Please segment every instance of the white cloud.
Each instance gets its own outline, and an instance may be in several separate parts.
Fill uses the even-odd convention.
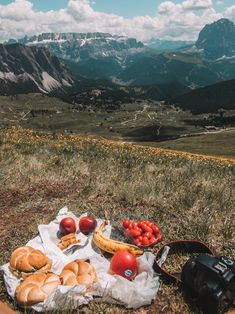
[[[232,6],[227,8],[225,12],[225,17],[227,17],[233,20],[235,20],[235,5]]]
[[[182,8],[185,10],[202,10],[206,9],[211,8],[213,4],[212,5],[212,0],[184,0],[182,4]]]
[[[135,37],[140,40],[145,40],[153,38],[178,39],[196,39],[199,32],[204,25],[212,22],[224,16],[216,12],[213,8],[211,0],[185,0],[180,3],[176,4],[172,1],[166,1],[161,3],[158,7],[154,17],[146,16],[137,16],[129,19],[118,15],[95,11],[92,6],[92,2],[88,0],[69,0],[66,8],[60,10],[44,12],[35,11],[31,2],[27,0],[17,0],[7,5],[0,5],[0,40],[3,41],[12,38],[18,38],[26,35],[32,35],[44,32],[92,32],[94,31],[107,32],[114,34],[126,35],[130,37]],[[228,9],[226,15],[235,19],[235,6]]]

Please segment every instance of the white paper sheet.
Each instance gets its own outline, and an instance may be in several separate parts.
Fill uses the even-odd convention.
[[[56,290],[51,294],[47,300],[32,307],[36,311],[40,312],[42,311],[62,309],[74,309],[81,305],[86,304],[94,298],[100,297],[101,301],[121,304],[128,308],[137,308],[144,305],[150,304],[155,297],[159,288],[159,278],[154,272],[152,267],[155,258],[153,254],[149,252],[145,252],[142,256],[138,258],[139,266],[139,272],[133,281],[129,281],[121,276],[109,274],[110,261],[103,256],[99,249],[95,248],[92,243],[92,235],[86,236],[79,234],[77,235],[81,237],[82,245],[76,245],[71,248],[63,252],[56,246],[56,240],[55,233],[59,227],[59,222],[65,217],[73,217],[78,222],[81,217],[86,215],[85,213],[80,217],[76,217],[73,213],[69,212],[68,208],[64,207],[59,212],[55,220],[47,225],[38,225],[39,235],[26,244],[42,251],[53,261],[52,270],[55,274],[60,274],[64,266],[68,263],[76,259],[90,259],[90,263],[95,267],[98,277],[98,281],[94,284],[92,292],[83,294],[85,288],[82,286],[58,286]],[[10,296],[14,298],[16,286],[19,284],[19,280],[9,271],[9,264],[5,264],[0,268],[4,273],[4,278],[7,290]],[[103,233],[110,238],[111,230],[111,225],[108,225]],[[97,229],[103,221],[97,218]]]

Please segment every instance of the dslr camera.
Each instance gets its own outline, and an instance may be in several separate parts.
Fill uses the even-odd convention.
[[[202,254],[200,255],[189,259],[184,266],[182,270],[181,279],[187,291],[197,304],[202,310],[204,314],[211,314],[222,313],[230,307],[235,307],[235,261],[222,256],[213,256],[206,254]]]

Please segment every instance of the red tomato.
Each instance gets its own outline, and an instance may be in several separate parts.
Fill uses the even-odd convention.
[[[143,237],[147,237],[149,239],[153,238],[152,237],[152,233],[148,232],[147,232],[143,234]]]
[[[126,229],[124,232],[124,235],[129,238],[130,236],[131,238],[130,230],[132,229],[128,230],[130,229]]]
[[[152,221],[148,226],[151,228],[155,225],[154,224]]]
[[[140,240],[138,238],[137,240],[136,238],[135,243],[137,246],[141,246],[142,244]]]
[[[134,221],[132,224],[133,229],[134,228],[138,226],[138,222]]]
[[[132,229],[133,227],[131,222],[128,227],[128,229]]]
[[[126,219],[122,221],[122,226],[126,229],[129,227],[130,223],[131,223],[129,219]]]
[[[144,238],[140,235],[138,238],[139,241],[141,242],[143,239]]]
[[[130,235],[135,238],[138,238],[139,237],[141,233],[137,230],[133,229],[132,229],[130,230],[129,231]]]
[[[62,235],[66,235],[71,233],[75,233],[76,231],[76,224],[74,219],[69,217],[65,217],[67,218],[64,218],[60,221],[59,230]]]
[[[137,226],[138,227],[134,227],[133,229],[139,231],[142,235],[142,229]]]
[[[151,227],[152,230],[155,235],[157,235],[159,232],[159,228],[155,225]]]
[[[149,239],[149,243],[150,245],[157,241],[157,239],[153,236]]]
[[[142,228],[143,231],[152,233],[153,231],[151,230],[153,229],[148,226],[149,225],[144,224],[143,223]]]
[[[145,245],[143,246],[148,245],[149,245],[149,239],[147,237],[143,237],[142,241],[142,245]]]
[[[130,280],[134,279],[138,272],[138,262],[135,256],[130,253],[126,251],[117,251],[113,256],[110,263],[110,271],[112,274],[116,274],[121,276],[129,280]]]

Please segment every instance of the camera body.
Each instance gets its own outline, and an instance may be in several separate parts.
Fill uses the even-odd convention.
[[[203,311],[203,313],[210,314],[219,313],[221,308],[225,305],[230,306],[235,306],[235,261],[222,256],[213,256],[206,254],[200,254],[199,256],[190,258],[184,266],[182,270],[181,279],[185,287],[189,288],[191,295],[196,301]]]

